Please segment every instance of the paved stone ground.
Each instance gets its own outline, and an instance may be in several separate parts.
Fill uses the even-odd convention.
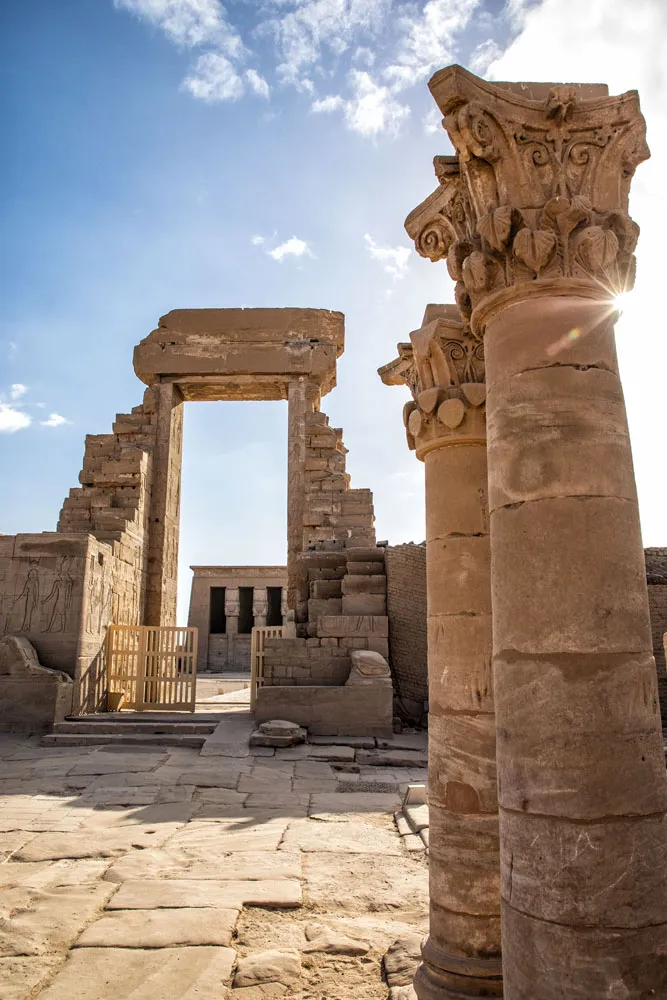
[[[393,817],[406,784],[425,780],[424,770],[358,765],[356,772],[335,769],[346,764],[322,759],[322,747],[248,751],[249,716],[230,705],[229,715],[202,749],[94,747],[42,748],[33,738],[0,737],[0,995],[3,1000],[219,1000],[257,1000],[278,996],[308,1000],[405,1000],[413,995],[409,984],[419,941],[427,926],[428,886],[425,854],[397,832]],[[391,956],[384,972],[382,959],[389,948]]]

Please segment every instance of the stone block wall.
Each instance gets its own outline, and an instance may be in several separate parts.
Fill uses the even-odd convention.
[[[104,639],[109,622],[131,623],[139,614],[139,580],[131,563],[126,560],[122,542],[101,542],[88,533],[42,533],[0,537],[0,634],[19,636],[28,640],[34,648],[42,666],[63,672],[75,679],[74,711],[93,711],[104,703],[106,692],[104,664]]]
[[[385,562],[387,579],[387,609],[389,624],[389,648],[391,669],[397,697],[404,702],[404,707],[409,715],[421,715],[428,698],[427,668],[426,601],[426,544],[407,543],[388,547],[385,551]]]
[[[667,675],[663,637],[667,630],[667,548],[646,548],[645,553],[650,615],[654,656],[656,660],[663,729],[667,734]]]
[[[327,415],[317,410],[306,414],[306,446],[302,549],[300,560],[301,575],[305,582],[305,597],[296,606],[296,638],[267,641],[265,657],[265,684],[270,685],[339,685],[345,683],[351,668],[351,649],[372,649],[388,657],[384,548],[376,547],[373,496],[369,489],[352,489],[346,469],[346,453],[341,429],[330,427]]]

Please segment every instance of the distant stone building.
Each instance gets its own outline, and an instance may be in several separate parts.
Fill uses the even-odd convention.
[[[188,621],[188,625],[199,629],[198,663],[196,668],[201,672],[249,672],[251,633],[253,626],[282,625],[286,607],[287,570],[285,566],[192,566],[193,575]]]

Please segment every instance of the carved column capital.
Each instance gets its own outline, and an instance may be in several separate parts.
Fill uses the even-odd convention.
[[[458,156],[435,158],[439,188],[406,219],[406,228],[420,253],[434,261],[446,257],[449,271],[456,284],[456,301],[466,319],[488,296],[523,285],[533,288],[543,282],[557,283],[565,293],[583,284],[595,286],[597,295],[611,298],[632,286],[634,279],[634,251],[640,229],[628,215],[628,193],[635,167],[649,156],[637,92],[609,97],[605,85],[489,84],[456,65],[436,73],[428,85],[443,115],[443,122]]]
[[[457,307],[451,306],[428,306],[422,328],[410,334],[410,343],[398,344],[399,358],[378,370],[382,381],[389,385],[403,384],[409,386],[413,399],[404,406],[404,421],[409,448],[422,460],[428,452],[440,447],[475,443],[484,444],[486,440],[485,414],[484,353],[483,341],[473,336],[468,323],[463,321]]]

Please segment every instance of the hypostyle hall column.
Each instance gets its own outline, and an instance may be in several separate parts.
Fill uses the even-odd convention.
[[[428,306],[422,328],[410,335],[411,343],[399,345],[400,358],[379,371],[385,384],[408,384],[414,397],[404,411],[409,446],[425,464],[428,625],[430,869],[430,929],[414,984],[420,1000],[502,996],[500,950],[499,854],[495,756],[495,726],[491,664],[491,621],[483,343],[475,339],[455,306]]]
[[[443,181],[453,194],[441,230],[459,303],[476,336],[485,338],[494,664],[500,818],[503,968],[506,1000],[636,1000],[667,995],[667,791],[639,519],[628,431],[614,343],[614,296],[631,285],[638,228],[627,214],[629,186],[635,167],[648,156],[636,92],[609,98],[603,86],[489,85],[456,66],[439,72],[429,83],[460,161],[460,178],[452,167]]]

